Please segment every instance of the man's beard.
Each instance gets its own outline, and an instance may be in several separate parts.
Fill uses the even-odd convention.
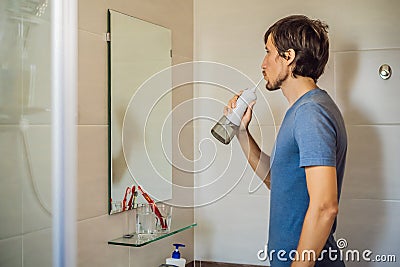
[[[281,88],[279,85],[278,87],[274,86],[269,86],[271,85],[267,83],[265,86],[267,90],[271,92],[274,91],[281,89]]]
[[[284,81],[288,78],[289,74],[287,73],[283,74],[280,74],[276,80],[272,83],[268,79],[267,82],[265,86],[268,91],[275,91],[281,89],[281,87]]]

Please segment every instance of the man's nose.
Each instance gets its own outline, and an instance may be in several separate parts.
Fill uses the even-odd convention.
[[[266,63],[266,56],[265,56],[262,62],[261,67],[262,70],[265,70],[267,64]]]

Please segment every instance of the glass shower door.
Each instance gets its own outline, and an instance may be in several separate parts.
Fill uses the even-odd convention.
[[[1,0],[0,5],[0,149],[1,153],[0,170],[0,266],[52,266],[52,223],[51,160],[51,41],[51,24],[49,2],[45,0]]]

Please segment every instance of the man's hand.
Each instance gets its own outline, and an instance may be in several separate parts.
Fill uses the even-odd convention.
[[[247,131],[248,127],[249,124],[252,118],[252,109],[256,101],[250,102],[242,118],[240,127],[239,128],[239,133]],[[229,100],[228,105],[224,107],[224,114],[225,116],[231,113],[232,111],[236,106],[237,101],[240,96],[243,92],[243,90],[242,89],[239,93]]]

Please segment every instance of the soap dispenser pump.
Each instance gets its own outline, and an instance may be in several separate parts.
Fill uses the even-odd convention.
[[[179,251],[179,247],[185,247],[185,245],[181,244],[173,244],[174,247],[175,245],[175,249],[172,254],[171,258],[166,259],[166,264],[170,264],[174,265],[178,267],[185,267],[186,261],[187,260],[183,258],[182,259]]]

